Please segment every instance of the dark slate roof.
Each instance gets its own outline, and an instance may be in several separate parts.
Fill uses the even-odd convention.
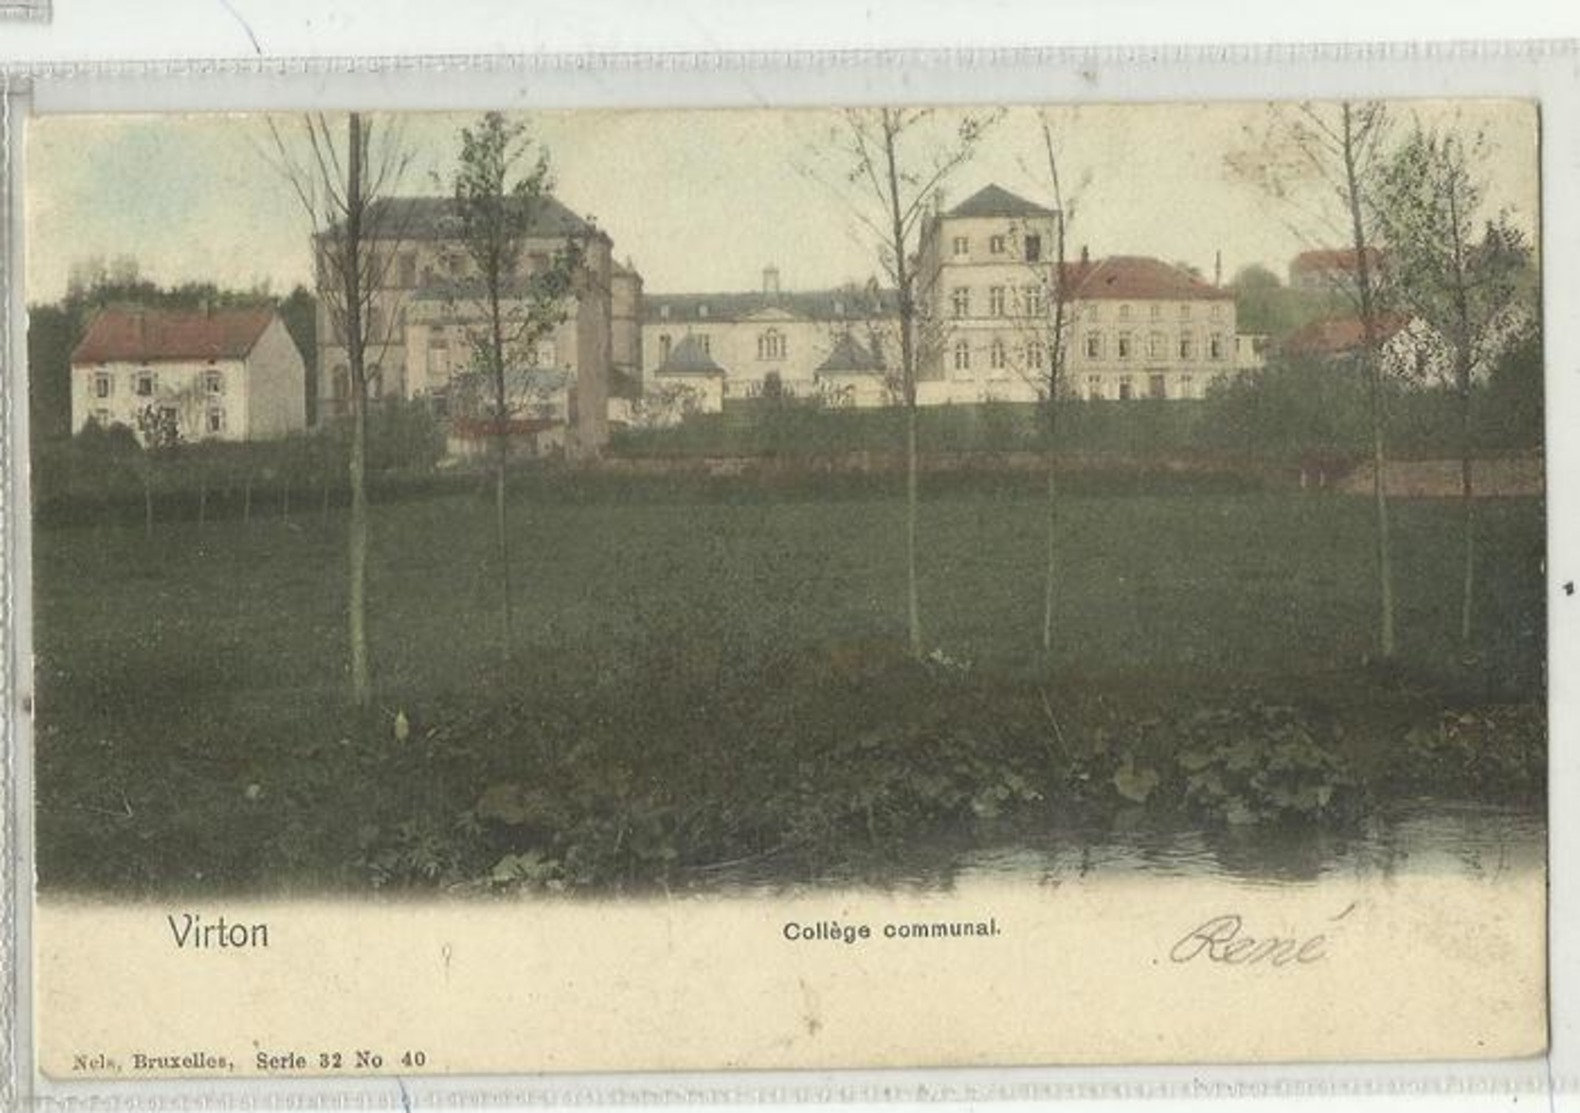
[[[664,375],[698,375],[702,376],[725,375],[724,370],[703,347],[699,338],[688,335],[673,346],[667,359],[661,364],[656,373]]]
[[[403,196],[378,199],[371,205],[370,226],[378,229],[380,238],[398,238],[406,240],[440,240],[456,238],[453,198],[438,196]],[[596,227],[551,195],[543,195],[534,208],[533,218],[527,232],[528,237],[557,238],[590,234],[603,235]]]
[[[276,316],[271,308],[248,308],[193,311],[105,309],[96,315],[70,357],[73,364],[245,358]]]
[[[691,324],[707,322],[735,322],[769,309],[782,310],[798,318],[815,321],[862,321],[895,316],[898,312],[893,290],[874,291],[858,287],[841,287],[833,289],[809,291],[689,293],[667,294],[644,293],[642,315],[644,322],[675,322]]]
[[[995,184],[989,184],[946,213],[950,217],[995,217],[1000,216],[1023,217],[1029,216],[1046,217],[1055,215],[1054,210],[1044,207],[1012,193]]]
[[[885,369],[881,359],[857,340],[851,332],[845,331],[838,335],[828,356],[817,368],[818,374],[881,374]]]

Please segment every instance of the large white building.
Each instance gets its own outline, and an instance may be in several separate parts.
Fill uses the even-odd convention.
[[[1033,401],[1046,396],[1053,352],[1054,298],[1064,296],[1064,392],[1090,399],[1186,399],[1203,397],[1207,386],[1257,358],[1237,339],[1234,295],[1180,267],[1146,256],[1079,257],[1059,268],[1056,257],[1059,214],[991,184],[952,209],[935,214],[924,229],[919,266],[928,318],[920,330],[921,372],[918,392],[921,403]]]
[[[697,392],[692,408],[706,412],[721,407],[724,401],[757,398],[766,394],[802,398],[818,397],[833,405],[870,404],[887,400],[885,367],[898,367],[897,326],[892,294],[858,286],[812,291],[781,290],[779,272],[772,265],[764,270],[761,290],[750,292],[661,294],[645,296],[641,332],[642,380],[647,396],[667,399],[688,386]],[[850,357],[853,343],[866,355],[859,370]],[[860,390],[852,389],[859,375]]]
[[[72,427],[79,431],[90,423],[129,426],[143,441],[156,428],[187,442],[206,440],[248,441],[279,437],[305,428],[306,371],[303,359],[279,315],[270,307],[205,311],[106,309],[95,316],[71,357]]]
[[[453,383],[471,369],[485,310],[473,260],[459,238],[452,199],[444,197],[398,197],[380,202],[371,250],[387,259],[374,269],[383,278],[371,301],[369,387],[372,396],[423,400],[449,414]],[[613,261],[611,237],[549,195],[539,200],[524,242],[517,297],[508,307],[515,312],[533,275],[549,267],[555,254],[574,242],[583,254],[564,319],[537,344],[524,371],[563,373],[565,397],[547,402],[538,397],[512,399],[512,420],[536,420],[531,412],[553,407],[565,413],[563,435],[545,439],[573,455],[595,454],[607,440],[611,390],[617,397],[638,375],[637,307],[641,297],[641,278],[632,268]],[[332,419],[347,412],[351,386],[345,343],[322,297],[318,318],[320,414]]]
[[[1079,259],[1057,266],[1058,212],[991,184],[951,209],[927,217],[916,260],[918,312],[914,332],[920,405],[1037,401],[1046,396],[1052,363],[1055,298],[1064,296],[1064,392],[1087,399],[1200,399],[1212,382],[1263,361],[1261,338],[1237,335],[1234,294],[1175,265],[1142,255]],[[643,384],[646,395],[671,400],[689,385],[688,408],[710,412],[731,401],[775,392],[841,406],[885,406],[902,400],[898,322],[893,293],[871,286],[805,292],[783,291],[776,268],[769,267],[760,291],[646,296],[641,328]]]

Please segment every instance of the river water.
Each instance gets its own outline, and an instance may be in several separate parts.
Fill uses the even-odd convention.
[[[808,872],[781,858],[765,858],[710,871],[706,887],[744,894],[855,885],[900,889],[947,890],[1008,881],[1047,886],[1084,878],[1211,878],[1239,887],[1310,885],[1330,880],[1391,878],[1406,873],[1484,880],[1545,865],[1547,821],[1541,812],[1463,801],[1411,800],[1345,829],[1248,827],[1215,829],[1150,822],[1138,815],[1124,816],[1106,828],[1055,826],[1029,833],[1022,828],[997,837],[979,830],[970,837],[940,837],[873,860],[858,859],[836,871]]]

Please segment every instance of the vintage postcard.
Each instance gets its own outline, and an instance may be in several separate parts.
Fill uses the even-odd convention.
[[[24,121],[27,341],[31,795],[36,878],[31,934],[36,1067],[50,1083],[611,1071],[1520,1059],[1547,1047],[1547,612],[1541,102],[1531,97],[1333,98],[1174,102],[474,111],[41,114]]]

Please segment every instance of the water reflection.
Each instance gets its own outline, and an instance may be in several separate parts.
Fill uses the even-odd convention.
[[[1545,859],[1545,818],[1540,813],[1469,802],[1414,801],[1346,829],[1250,827],[1207,829],[1150,822],[1139,812],[1122,814],[1104,828],[1056,826],[1030,834],[1023,830],[983,844],[983,835],[939,838],[901,853],[852,862],[839,871],[808,874],[785,859],[746,863],[710,877],[707,885],[739,892],[782,892],[788,889],[858,886],[913,890],[944,890],[976,883],[1013,881],[1048,886],[1090,877],[1209,877],[1251,887],[1315,884],[1324,880],[1393,877],[1406,872],[1489,879],[1507,871],[1543,866]]]

